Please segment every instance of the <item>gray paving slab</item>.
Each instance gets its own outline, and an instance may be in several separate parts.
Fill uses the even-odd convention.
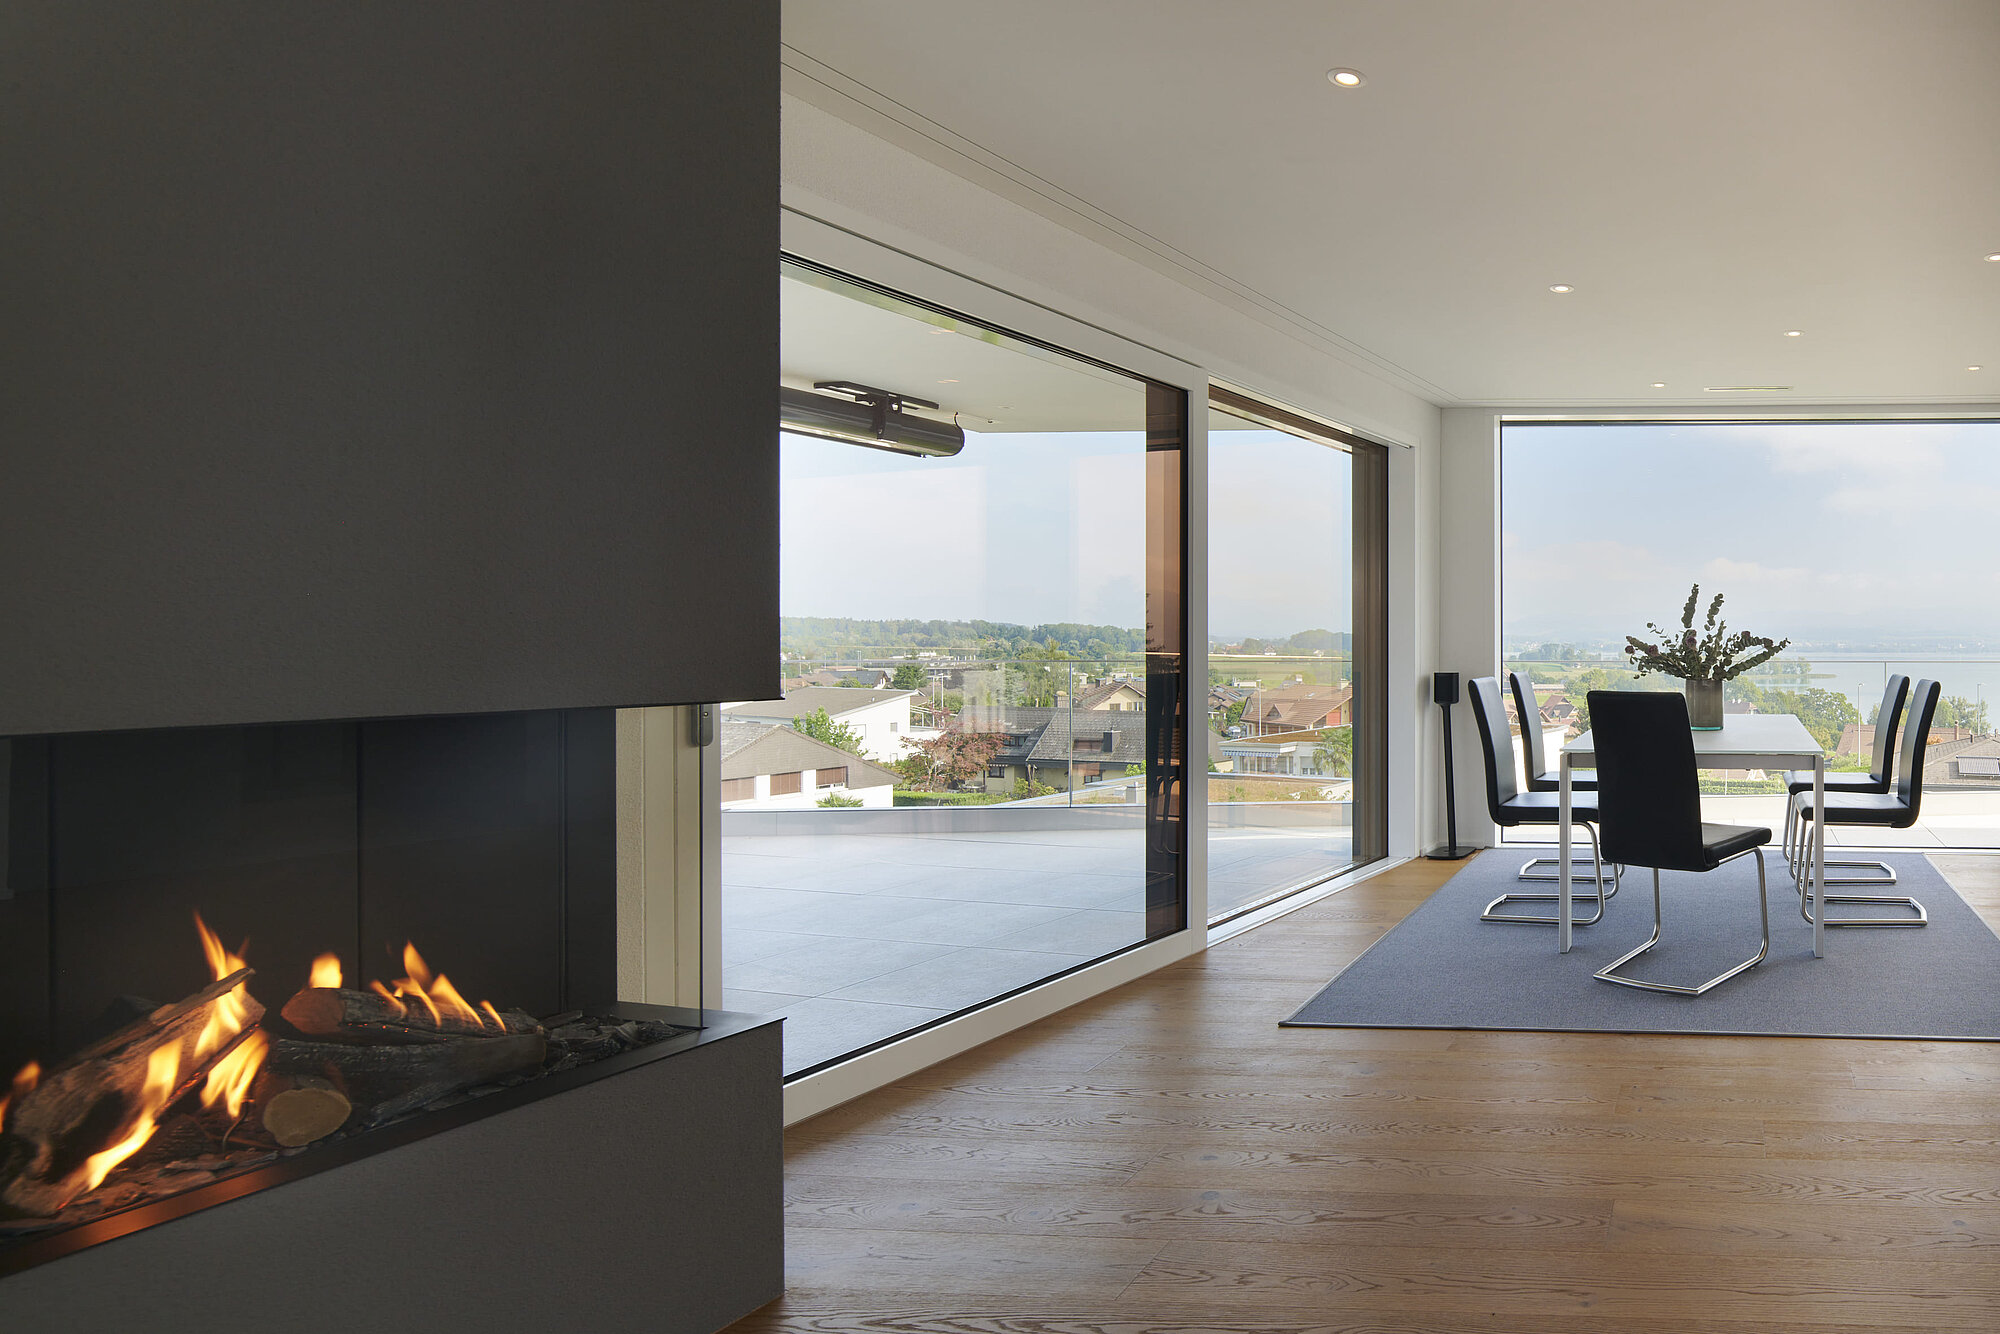
[[[721,934],[722,961],[726,972],[737,966],[752,963],[771,956],[786,953],[814,943],[822,938],[806,934],[731,925],[729,917],[725,912],[725,929]]]
[[[1146,936],[1144,911],[1110,911],[1084,910],[1054,921],[992,938],[986,943],[990,948],[1026,950],[1096,957],[1143,942]]]
[[[967,948],[839,990],[832,998],[935,1008],[945,1011],[960,1009],[1029,984],[1088,960],[1088,955]]]
[[[787,1008],[810,998],[806,996],[738,988],[724,987],[722,994],[722,1009],[762,1015],[782,1015]]]
[[[819,995],[951,952],[954,945],[881,940],[872,938],[819,936],[805,946],[736,967],[725,966],[725,980],[729,986],[809,996]]]
[[[943,899],[1023,904],[1072,908],[1142,908],[1144,900],[1143,876],[1136,870],[1119,876],[1086,873],[1026,874],[1017,871],[963,872],[927,875],[919,880],[879,891],[885,896],[919,899]]]

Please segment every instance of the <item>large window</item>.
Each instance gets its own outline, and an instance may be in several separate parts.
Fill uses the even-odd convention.
[[[1533,674],[1538,715],[1516,731],[1548,754],[1587,723],[1589,689],[1678,689],[1678,681],[1626,671],[1619,648],[1648,622],[1677,623],[1691,584],[1726,597],[1722,615],[1732,627],[1792,642],[1780,657],[1728,685],[1728,710],[1796,713],[1820,741],[1834,770],[1869,768],[1875,715],[1888,674],[1940,680],[1944,699],[1927,746],[1921,819],[1913,830],[1830,830],[1834,841],[1940,847],[2000,846],[2000,747],[1986,690],[2000,688],[2000,548],[1991,517],[2000,498],[2000,422],[1845,422],[1692,424],[1506,424],[1502,436],[1502,650],[1507,667]],[[1783,813],[1778,775],[1754,772],[1704,774],[1713,819],[1774,826]]]
[[[1385,855],[1385,608],[1381,585],[1387,466],[1383,449],[1280,408],[1216,388],[1209,416],[1209,683],[1208,875],[1210,920],[1217,922]]]
[[[1182,575],[1186,393],[799,262],[781,266],[781,583],[783,699],[725,703],[720,730],[724,1005],[786,1016],[786,1071],[792,1077],[1186,926],[1180,769],[1186,750]]]

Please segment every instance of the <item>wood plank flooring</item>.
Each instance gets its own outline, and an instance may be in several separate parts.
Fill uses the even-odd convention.
[[[1277,1028],[1277,1023],[1458,868],[1420,862],[1399,868],[1171,967],[793,1128],[787,1142],[788,1294],[734,1330],[1059,1334],[1345,1331],[1349,1334],[1804,1334],[2000,1331],[2000,1044]],[[1933,857],[1988,923],[2000,924],[2000,857]]]

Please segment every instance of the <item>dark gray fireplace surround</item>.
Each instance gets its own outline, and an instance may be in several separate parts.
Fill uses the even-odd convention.
[[[364,1330],[709,1334],[779,1295],[782,1286],[780,1025],[774,1020],[709,1011],[699,1040],[686,1050],[318,1174],[281,1184],[0,1279],[0,1328],[12,1334],[271,1334],[350,1334]]]
[[[608,999],[606,830],[578,844],[578,801],[608,796],[577,781],[573,752],[516,795],[533,822],[394,782],[410,765],[373,763],[375,734],[427,735],[424,721],[766,697],[777,691],[777,506],[778,0],[491,0],[477,5],[231,0],[147,7],[99,0],[18,0],[0,44],[0,176],[19,185],[0,214],[0,355],[10,370],[0,437],[0,722],[11,780],[48,775],[59,806],[80,795],[69,759],[120,748],[119,734],[290,727],[328,734],[319,769],[267,764],[244,794],[326,788],[284,878],[210,858],[172,889],[239,921],[354,891],[350,949],[377,951],[395,928],[445,936],[422,916],[495,864],[430,855],[446,841],[542,847],[535,862],[509,861],[539,897],[522,998]],[[0,1331],[34,1331],[636,1331],[707,1334],[778,1294],[781,1278],[779,1025],[710,1011],[672,1050],[403,1133],[310,1175],[239,1177],[251,1189],[0,1276]],[[90,826],[11,818],[0,918],[86,907],[100,924],[138,931],[181,861],[140,885]],[[60,1058],[65,995],[88,1001],[96,981],[61,956],[66,930],[35,965],[0,948],[0,1001],[46,1019],[0,1036]],[[295,979],[307,931],[258,926],[260,977]],[[382,812],[431,812],[422,840]],[[11,815],[47,796],[14,784]],[[270,807],[304,818],[295,792]]]

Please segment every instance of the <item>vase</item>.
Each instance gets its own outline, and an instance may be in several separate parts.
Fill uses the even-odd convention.
[[[1685,682],[1685,693],[1691,730],[1721,730],[1724,719],[1724,684],[1722,680],[1689,678]]]

